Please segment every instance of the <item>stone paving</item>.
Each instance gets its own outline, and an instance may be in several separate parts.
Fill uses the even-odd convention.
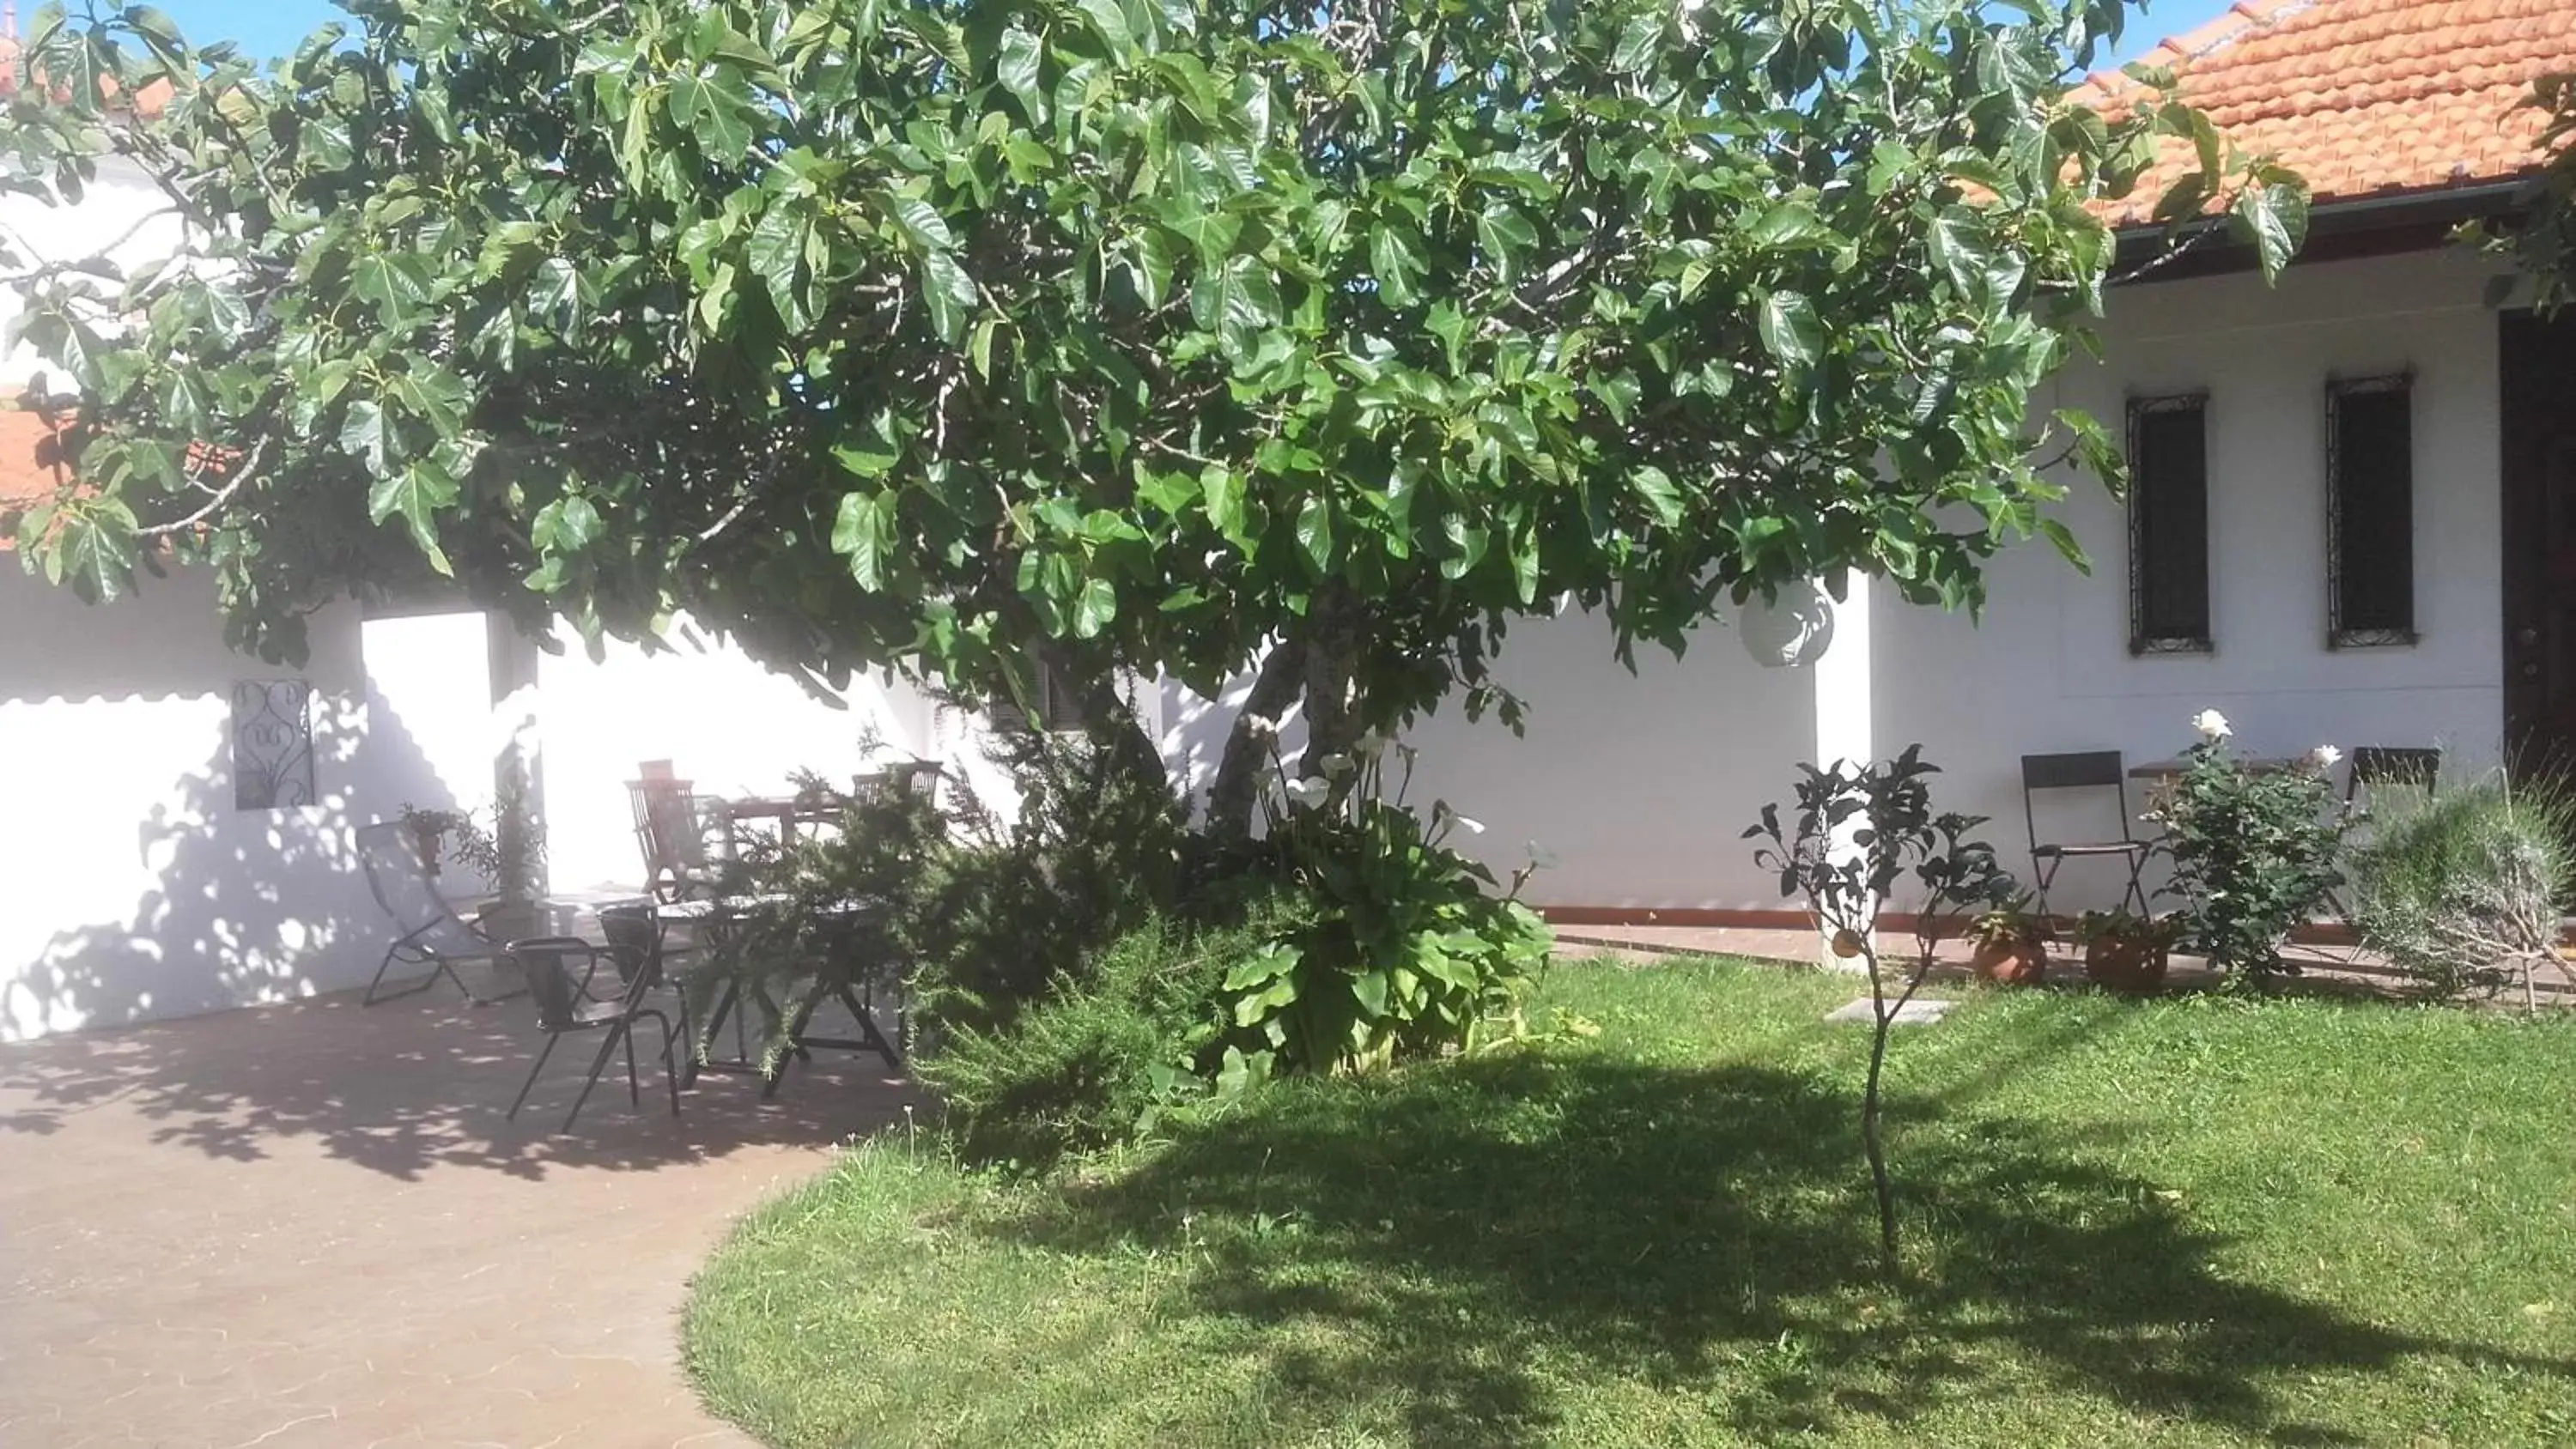
[[[873,1059],[824,1056],[794,1069],[777,1103],[761,1104],[754,1078],[703,1076],[672,1119],[656,1063],[641,1057],[643,1108],[632,1108],[613,1064],[570,1135],[554,1134],[591,1054],[567,1041],[515,1125],[502,1117],[540,1042],[526,1001],[473,1009],[447,989],[365,1009],[351,995],[0,1049],[0,1447],[26,1449],[113,1445],[360,1449],[370,1446],[718,1446],[749,1442],[702,1411],[679,1370],[676,1326],[688,1276],[740,1213],[825,1166],[833,1143],[897,1119],[914,1094]]]

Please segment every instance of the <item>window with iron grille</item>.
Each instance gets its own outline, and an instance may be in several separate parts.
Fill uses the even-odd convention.
[[[2411,374],[2329,381],[2326,408],[2329,646],[2335,648],[2414,644]]]
[[[1078,688],[1042,661],[1036,663],[1036,689],[1032,702],[1036,727],[1046,733],[1078,732],[1087,728]],[[991,728],[1002,733],[1026,732],[1032,725],[1032,716],[1006,700],[996,699],[987,709]]]
[[[2206,431],[2206,393],[2131,399],[2128,407],[2127,438],[2130,475],[2130,647],[2133,654],[2207,652],[2213,649],[2209,592],[2209,500]]]

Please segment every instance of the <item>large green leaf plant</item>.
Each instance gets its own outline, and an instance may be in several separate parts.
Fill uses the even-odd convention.
[[[238,646],[293,657],[309,611],[338,594],[452,587],[540,632],[565,619],[589,638],[659,639],[682,613],[818,685],[887,665],[1026,703],[1041,662],[1105,703],[1122,668],[1209,690],[1263,658],[1256,714],[1303,702],[1318,758],[1454,694],[1512,709],[1488,668],[1511,620],[1573,600],[1607,618],[1624,658],[1640,640],[1679,650],[1692,627],[1781,582],[1864,569],[1910,600],[1973,607],[1981,559],[2017,536],[2077,545],[2047,512],[2059,457],[2116,478],[2117,460],[2088,420],[2031,416],[2031,388],[2088,343],[2117,248],[2089,204],[2126,192],[2166,138],[2199,143],[2176,218],[2224,214],[2277,270],[2303,229],[2295,179],[2231,149],[2179,102],[2098,113],[2068,91],[2123,18],[2119,0],[1354,0],[342,0],[351,15],[273,66],[188,41],[150,7],[39,10],[0,135],[0,188],[70,205],[110,169],[145,178],[185,228],[179,256],[132,272],[0,234],[59,421],[64,487],[18,521],[22,558],[94,599],[173,559],[213,569]],[[1221,814],[1248,815],[1254,749],[1237,740]]]

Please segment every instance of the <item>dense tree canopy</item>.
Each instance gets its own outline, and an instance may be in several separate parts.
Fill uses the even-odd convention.
[[[20,525],[33,564],[95,597],[126,590],[139,562],[170,552],[215,566],[238,643],[290,655],[318,599],[447,577],[536,628],[559,615],[592,636],[653,637],[680,610],[811,679],[890,662],[979,688],[1025,689],[1033,656],[1094,681],[1127,666],[1211,687],[1283,637],[1267,700],[1305,699],[1325,740],[1476,685],[1508,620],[1572,594],[1635,640],[1667,644],[1748,591],[1857,566],[1919,601],[1974,603],[1981,556],[2050,522],[2049,454],[2117,467],[2087,422],[2031,429],[2028,392],[2087,339],[2115,249],[2087,202],[2126,191],[2162,136],[2196,141],[2202,169],[2165,200],[2177,219],[2220,205],[2277,268],[2304,226],[2296,178],[2239,156],[2179,103],[2108,117],[2070,103],[2065,88],[2121,19],[2120,0],[993,0],[342,0],[354,17],[271,69],[186,42],[149,8],[36,16],[19,99],[0,126],[5,185],[69,201],[109,156],[147,171],[187,223],[187,255],[134,276],[0,235],[31,305],[27,331],[79,407],[64,450],[80,481]],[[157,117],[122,114],[116,101],[159,79],[176,93]]]

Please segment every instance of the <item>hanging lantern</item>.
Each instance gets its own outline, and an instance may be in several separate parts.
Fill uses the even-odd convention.
[[[1824,655],[1834,634],[1834,604],[1824,589],[1813,580],[1797,580],[1778,586],[1775,599],[1767,602],[1757,594],[1741,605],[1736,624],[1745,649],[1757,663],[1767,668],[1790,668],[1810,666]]]

